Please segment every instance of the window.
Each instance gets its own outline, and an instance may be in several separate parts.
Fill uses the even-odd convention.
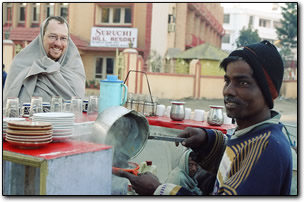
[[[19,22],[20,22],[24,23],[25,21],[25,11],[26,3],[20,3],[19,6]]]
[[[230,14],[224,14],[224,22],[225,24],[229,24],[230,22]]]
[[[66,19],[67,19],[68,15],[68,4],[70,3],[60,3],[59,10],[60,16]]]
[[[259,26],[262,27],[270,28],[270,20],[262,19],[260,19],[259,22]]]
[[[106,79],[107,74],[108,75],[112,75],[114,72],[114,58],[106,57],[100,57],[96,59],[96,63],[95,76],[96,79]]]
[[[104,23],[109,23],[110,21],[109,22],[110,9],[108,8],[102,8],[102,17],[101,22]]]
[[[6,11],[5,22],[7,23],[11,23],[12,21],[12,3],[6,3]]]
[[[249,19],[249,25],[252,26],[253,26],[253,24],[254,16],[250,16]]]
[[[225,34],[222,39],[222,43],[228,43],[229,45],[230,41],[230,34]]]
[[[46,6],[46,18],[48,18],[50,16],[54,16],[54,3],[47,3]]]
[[[103,24],[131,24],[132,16],[131,8],[124,7],[120,8],[118,7],[112,8],[102,7],[101,10],[101,21],[99,21]]]
[[[40,8],[40,3],[35,3],[33,4],[32,13],[32,22],[39,22]]]
[[[113,23],[120,23],[121,15],[121,8],[114,8],[113,11]]]
[[[131,8],[125,8],[124,23],[131,23]]]

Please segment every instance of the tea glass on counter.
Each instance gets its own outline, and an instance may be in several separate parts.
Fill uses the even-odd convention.
[[[51,106],[50,102],[43,102],[42,104],[43,108],[43,112],[46,113],[50,112],[51,110]]]
[[[33,96],[31,99],[30,112],[30,116],[34,116],[32,115],[36,113],[41,113],[43,112],[42,97],[37,96]]]
[[[30,107],[31,103],[23,103],[23,105],[21,109],[21,116],[24,117],[29,117],[30,111]]]
[[[156,115],[157,101],[157,97],[152,96],[148,95],[145,95],[145,99],[143,107],[143,114],[146,116],[152,116]]]
[[[83,105],[83,102],[81,98],[76,96],[73,96],[71,99],[71,112],[75,114],[75,122],[82,122]]]
[[[142,113],[140,114],[144,114],[144,109],[145,99],[145,95],[143,94],[138,94],[137,98],[138,104],[137,112]]]
[[[138,94],[133,94],[131,104],[131,109],[137,111],[138,111],[139,102],[138,99]]]
[[[7,100],[5,112],[5,117],[19,117],[19,98],[15,97],[9,97]]]
[[[61,112],[62,110],[62,97],[58,96],[53,96],[51,101],[51,105],[50,110],[52,112]]]
[[[71,100],[64,100],[63,104],[63,108],[62,111],[65,112],[71,112]]]
[[[126,101],[125,106],[126,108],[131,110],[132,108],[133,93],[128,93],[127,99],[127,103]]]
[[[157,108],[157,97],[154,97],[150,95],[128,93],[127,101],[125,105],[126,108],[132,110],[134,110],[144,115],[145,116],[152,116],[156,114]]]
[[[98,115],[98,109],[99,97],[97,96],[91,96],[89,97],[88,106],[87,115],[89,120],[92,121],[96,119]]]

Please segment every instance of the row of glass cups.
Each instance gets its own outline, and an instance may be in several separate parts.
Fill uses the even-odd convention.
[[[131,110],[134,110],[144,115],[145,116],[152,116],[156,115],[156,109],[158,100],[157,97],[143,94],[138,94],[128,93],[127,101],[125,105],[125,107]]]
[[[51,103],[43,102],[42,97],[34,96],[31,99],[31,103],[23,103],[21,111],[19,105],[19,98],[15,97],[9,97],[6,104],[5,113],[4,112],[5,117],[29,117],[34,116],[32,115],[36,113],[49,112],[70,112],[75,114],[75,121],[79,121],[82,120],[82,113],[85,108],[89,116],[96,116],[98,113],[98,96],[90,96],[88,102],[85,102],[80,98],[76,96],[72,97],[71,100],[64,100],[59,96],[52,96]]]

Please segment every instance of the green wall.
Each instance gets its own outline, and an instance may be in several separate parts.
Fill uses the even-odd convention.
[[[206,76],[223,76],[225,73],[225,71],[219,68],[220,62],[221,61],[209,60],[200,60],[202,66],[201,71],[201,75]]]

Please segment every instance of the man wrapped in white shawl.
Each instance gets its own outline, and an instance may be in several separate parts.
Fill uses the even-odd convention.
[[[20,105],[26,102],[30,102],[32,96],[41,96],[45,102],[50,102],[52,96],[60,96],[65,100],[70,100],[72,96],[77,96],[83,98],[85,94],[85,76],[84,67],[79,53],[77,48],[71,39],[70,36],[68,25],[64,18],[56,16],[47,18],[41,25],[40,33],[34,40],[19,53],[15,57],[13,61],[6,80],[3,96],[3,103],[5,104],[8,97],[19,97],[19,101]],[[65,32],[63,36],[57,36],[58,33],[58,29]]]
[[[195,195],[202,195],[202,193],[198,186],[197,180],[195,179],[195,175],[197,171],[198,170],[191,170],[190,172],[189,166],[189,162],[192,158],[189,158],[191,152],[194,152],[190,149],[187,149],[182,155],[179,162],[178,166],[170,172],[166,180],[165,179],[165,183],[171,183],[175,185],[179,185],[187,189],[193,193]]]

